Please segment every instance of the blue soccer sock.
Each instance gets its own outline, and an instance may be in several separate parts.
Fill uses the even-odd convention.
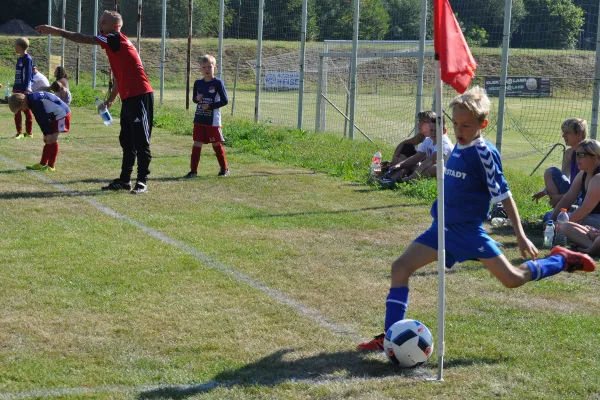
[[[535,281],[555,275],[563,271],[565,266],[566,261],[564,257],[560,255],[554,255],[545,259],[541,259],[534,261],[528,261],[526,262],[532,274],[532,281]]]
[[[384,325],[385,332],[396,322],[404,319],[408,304],[409,287],[400,287],[398,288],[390,288],[390,290],[386,302],[386,306],[385,327]]]

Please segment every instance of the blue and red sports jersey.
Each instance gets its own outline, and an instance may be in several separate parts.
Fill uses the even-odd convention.
[[[55,121],[65,117],[70,113],[70,108],[58,97],[51,93],[40,91],[26,94],[29,109],[31,110],[44,135],[53,134],[52,121]]]
[[[29,54],[25,54],[24,56],[17,59],[14,82],[13,87],[13,91],[18,92],[23,92],[32,91],[33,64],[33,60]]]
[[[138,53],[134,45],[125,35],[120,32],[116,32],[105,35],[100,35],[94,37],[99,44],[106,52],[112,72],[114,74],[121,100],[148,93],[153,91],[146,74],[142,63]]]
[[[495,203],[512,196],[502,170],[501,157],[494,145],[482,138],[477,138],[467,145],[456,144],[448,160],[445,171],[444,185],[445,195],[445,221],[447,225],[473,222],[482,223],[487,218],[491,203]],[[437,222],[437,199],[431,208],[431,214]]]
[[[228,99],[224,83],[219,78],[212,78],[214,79],[208,82],[203,79],[196,80],[194,84],[192,99],[197,105],[194,119],[194,123],[212,126],[221,126],[221,115],[220,108],[228,104]],[[208,109],[203,111],[201,107],[204,104],[210,105]],[[202,101],[198,102],[197,98],[198,94],[202,95]]]

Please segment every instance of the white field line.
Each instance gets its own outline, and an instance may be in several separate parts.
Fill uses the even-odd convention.
[[[353,342],[359,342],[363,337],[353,330],[340,324],[332,322],[316,310],[312,309],[293,299],[276,289],[271,288],[212,258],[183,242],[174,239],[158,231],[115,211],[108,207],[63,185],[52,180],[40,173],[32,171],[27,171],[31,175],[63,192],[80,199],[90,204],[98,210],[104,213],[138,228],[151,237],[170,245],[192,256],[208,266],[232,276],[239,282],[247,285],[261,292],[280,303],[291,308],[303,316],[311,319],[319,325],[335,333],[346,337]],[[57,396],[73,394],[81,394],[99,392],[118,392],[156,390],[161,389],[160,386],[149,387],[143,386],[137,387],[107,386],[96,388],[76,388],[25,392],[12,394],[8,393],[0,393],[0,400],[7,399],[22,399],[34,397]],[[175,386],[173,390],[196,390],[205,391],[224,384],[211,381],[202,385],[190,386]],[[16,168],[24,168],[23,166],[1,155],[0,160]]]
[[[265,285],[230,267],[210,257],[187,244],[172,238],[108,207],[61,184],[50,179],[43,174],[32,171],[27,171],[38,179],[47,183],[59,190],[72,196],[83,200],[102,212],[119,220],[127,223],[138,228],[151,237],[170,245],[192,256],[208,266],[232,276],[239,282],[262,292],[276,301],[293,309],[300,314],[311,319],[319,325],[333,332],[347,337],[354,342],[360,341],[362,336],[353,330],[340,324],[330,321],[318,311],[302,304],[278,290]],[[23,166],[1,155],[0,160],[17,168],[24,168]]]

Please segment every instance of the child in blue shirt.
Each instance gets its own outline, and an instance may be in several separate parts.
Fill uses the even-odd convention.
[[[20,55],[16,63],[15,76],[12,91],[14,93],[28,93],[32,92],[33,62],[32,58],[27,52],[29,45],[29,39],[22,37],[15,40],[15,52]],[[22,117],[20,111],[16,113],[14,119],[17,132],[15,138],[20,139],[24,137],[31,138],[32,134],[33,117],[31,110],[25,110],[24,112],[26,121],[25,122],[26,134],[23,136],[22,129]]]
[[[220,168],[218,176],[229,176],[229,171],[222,143],[224,140],[221,127],[221,115],[220,108],[228,104],[228,99],[224,83],[219,79],[214,76],[216,69],[216,61],[214,57],[210,55],[204,55],[200,60],[201,70],[204,77],[195,81],[192,96],[193,101],[197,106],[194,118],[193,141],[192,153],[190,159],[190,171],[184,178],[196,178],[203,143],[204,144],[211,144],[217,158]]]
[[[28,111],[32,112],[43,134],[44,146],[40,163],[28,166],[27,169],[45,171],[55,171],[55,162],[59,151],[58,140],[59,134],[68,132],[70,127],[70,120],[71,114],[68,106],[54,94],[42,91],[24,94],[20,93],[14,94],[10,96],[8,101],[10,110],[15,114],[22,111]]]
[[[451,268],[455,263],[477,258],[506,288],[516,288],[528,282],[542,279],[557,274],[562,271],[595,271],[594,261],[587,255],[579,253],[557,246],[552,249],[548,258],[536,260],[538,252],[523,231],[517,208],[503,174],[500,155],[495,147],[481,137],[481,132],[488,124],[490,102],[483,88],[476,87],[453,99],[451,103],[456,144],[447,163],[444,182],[445,202],[446,267]],[[409,291],[408,284],[410,276],[419,269],[437,260],[438,236],[437,199],[430,210],[434,220],[431,227],[417,238],[392,265],[390,290],[386,301],[385,332],[396,322],[404,319],[408,305]],[[488,236],[483,227],[483,222],[487,217],[491,203],[501,202],[514,228],[518,246],[524,259],[529,256],[533,259],[515,267],[502,253],[494,241]],[[365,351],[382,351],[385,333],[360,344],[356,348]]]

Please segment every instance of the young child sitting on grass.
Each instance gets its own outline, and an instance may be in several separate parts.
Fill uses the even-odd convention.
[[[10,96],[8,101],[10,110],[14,113],[31,110],[43,134],[44,146],[40,163],[28,166],[27,169],[45,171],[54,171],[56,158],[59,151],[58,138],[59,134],[65,132],[69,132],[70,122],[70,109],[65,103],[52,93],[44,92],[35,92],[26,94],[20,93],[14,94]]]
[[[500,154],[493,145],[481,137],[481,132],[488,124],[490,102],[483,88],[476,87],[454,98],[451,104],[456,145],[446,165],[444,182],[445,202],[446,268],[451,268],[455,263],[477,258],[506,288],[513,288],[557,274],[562,271],[595,271],[594,261],[587,255],[579,253],[557,246],[552,249],[548,258],[536,260],[538,250],[524,234],[517,208],[503,174]],[[393,262],[391,270],[391,286],[386,302],[384,333],[371,340],[358,344],[357,349],[365,351],[382,351],[386,332],[394,323],[405,318],[408,305],[409,292],[408,283],[413,273],[437,259],[438,235],[436,199],[431,209],[433,220],[431,227],[417,238],[397,260]],[[514,229],[519,249],[523,258],[529,256],[533,259],[516,267],[502,254],[495,241],[488,236],[483,227],[483,222],[487,217],[491,202],[502,202]]]

